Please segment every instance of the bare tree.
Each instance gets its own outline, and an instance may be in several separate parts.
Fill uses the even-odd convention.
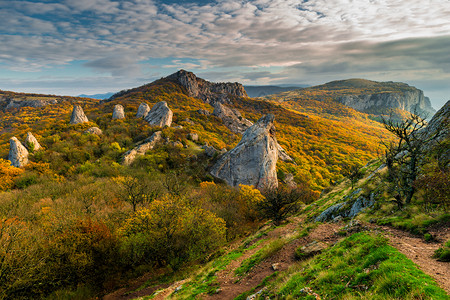
[[[395,121],[391,118],[388,120],[383,118],[383,126],[396,137],[396,141],[383,144],[386,146],[385,159],[388,170],[388,180],[392,185],[395,201],[399,207],[410,203],[416,191],[414,183],[418,176],[423,157],[427,148],[426,146],[429,142],[437,137],[438,133],[428,137],[424,134],[424,129],[427,125],[426,119],[415,113],[410,113],[408,117],[400,121]]]

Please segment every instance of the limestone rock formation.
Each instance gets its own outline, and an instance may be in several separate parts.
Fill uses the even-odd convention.
[[[51,98],[31,100],[16,99],[12,97],[8,97],[0,95],[0,102],[4,101],[5,109],[28,107],[36,108],[58,103],[58,100],[55,98]]]
[[[138,118],[145,118],[150,111],[150,109],[149,105],[145,103],[141,103],[138,108],[138,110],[136,116]]]
[[[197,133],[194,133],[192,132],[188,134],[187,137],[189,139],[192,141],[198,141],[199,137]]]
[[[172,80],[176,82],[185,87],[187,91],[189,96],[194,97],[201,99],[206,102],[211,104],[216,102],[225,103],[229,102],[228,95],[235,96],[248,97],[248,96],[242,84],[236,82],[232,83],[213,83],[197,77],[194,73],[183,70],[181,70],[167,77],[167,79]]]
[[[92,127],[88,128],[85,132],[86,133],[98,135],[102,135],[102,133],[103,133],[101,129],[97,127]]]
[[[275,134],[274,117],[271,113],[259,119],[259,120],[252,126],[245,131],[241,140],[236,147],[224,154],[216,163],[211,170],[211,174],[216,177],[225,180],[230,186],[237,186],[240,184],[251,185],[260,189],[277,187],[278,183],[277,181],[276,166],[278,155],[277,143]]]
[[[443,168],[450,168],[450,147],[447,146],[448,142],[443,141],[450,141],[450,99],[433,117],[428,124],[423,133],[423,139],[425,142],[424,146],[426,151],[431,151],[432,149],[436,149],[437,157],[439,165]]]
[[[114,106],[113,114],[112,115],[112,119],[125,119],[124,107],[122,105],[118,104]]]
[[[218,102],[213,104],[214,110],[213,115],[214,115],[220,118],[225,126],[233,132],[241,134],[246,131],[249,127],[253,125],[252,122],[242,117],[241,113],[236,109],[230,108]]]
[[[73,108],[73,109],[71,117],[70,124],[77,124],[87,122],[89,121],[85,114],[81,106],[75,105]]]
[[[138,156],[144,155],[147,151],[153,149],[157,143],[161,141],[162,139],[162,133],[161,131],[157,131],[149,138],[145,140],[142,144],[129,151],[124,154],[123,160],[123,164],[126,165],[130,165],[136,158]]]
[[[41,146],[37,140],[31,132],[28,132],[25,141],[25,145],[28,150],[32,152],[35,151],[37,151],[42,148]]]
[[[423,91],[410,87],[410,89],[402,92],[392,92],[369,94],[351,95],[347,95],[337,98],[337,101],[343,104],[351,107],[359,111],[368,112],[381,108],[387,108],[402,109],[411,112],[418,111],[416,112],[426,115],[429,119],[436,112],[431,105],[430,99],[424,96]]]
[[[162,101],[155,104],[145,118],[144,118],[150,125],[155,126],[163,127],[166,126],[170,127],[170,126],[172,122],[173,113],[170,109],[165,101]]]
[[[16,137],[12,137],[10,140],[10,148],[9,155],[8,159],[10,160],[12,165],[19,168],[24,166],[28,164],[28,157],[29,153],[25,147],[22,144]]]

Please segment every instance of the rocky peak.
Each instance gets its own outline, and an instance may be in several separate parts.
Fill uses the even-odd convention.
[[[165,78],[176,82],[186,88],[189,96],[194,97],[201,99],[206,102],[211,104],[216,102],[225,103],[229,102],[229,95],[233,96],[248,97],[248,96],[242,84],[236,82],[232,83],[213,83],[197,77],[194,73],[183,70],[181,70]]]
[[[112,119],[125,119],[124,107],[122,105],[118,104],[114,106],[113,115],[112,114]]]
[[[145,118],[145,122],[146,120],[150,125],[155,126],[163,127],[166,126],[170,127],[172,120],[173,114],[172,110],[168,107],[167,102],[163,101],[162,101],[155,104]]]
[[[253,125],[245,131],[241,140],[236,147],[224,154],[216,163],[213,167],[210,173],[216,177],[225,180],[230,186],[237,186],[240,184],[251,185],[261,189],[277,187],[276,165],[278,158],[278,148],[275,134],[274,117],[271,113],[259,119],[254,125]]]
[[[13,166],[18,168],[23,167],[28,164],[28,157],[29,153],[25,147],[22,144],[16,137],[12,137],[10,140],[10,147],[9,156],[8,158]]]
[[[28,132],[25,141],[25,145],[28,150],[32,152],[35,151],[37,151],[42,148],[41,146],[37,140],[31,132]]]
[[[77,105],[76,104],[73,108],[72,114],[71,117],[70,124],[77,124],[86,122],[90,122],[84,113],[84,112],[81,106]]]

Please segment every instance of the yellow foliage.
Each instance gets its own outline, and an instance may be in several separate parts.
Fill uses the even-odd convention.
[[[3,191],[12,188],[14,185],[14,179],[18,176],[24,172],[22,169],[12,166],[10,161],[9,160],[5,160],[0,158],[0,191]]]

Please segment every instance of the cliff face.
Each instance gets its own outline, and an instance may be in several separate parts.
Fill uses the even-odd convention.
[[[7,109],[18,108],[27,107],[31,107],[35,108],[58,103],[58,101],[56,98],[52,98],[48,97],[46,99],[26,100],[28,99],[18,98],[17,99],[11,96],[5,95],[0,94],[0,107],[1,107],[7,110]]]
[[[351,107],[359,111],[365,112],[379,108],[387,108],[400,109],[412,112],[416,111],[425,115],[429,118],[436,112],[432,107],[429,98],[424,96],[424,92],[418,89],[400,92],[393,92],[369,94],[351,95],[338,96],[337,101],[343,104]]]
[[[185,87],[187,91],[189,96],[198,98],[208,103],[213,104],[217,102],[222,103],[229,103],[228,95],[245,97],[249,97],[248,96],[242,84],[236,82],[232,83],[213,83],[197,77],[194,73],[183,70],[181,70],[165,78],[176,82],[180,84]]]

